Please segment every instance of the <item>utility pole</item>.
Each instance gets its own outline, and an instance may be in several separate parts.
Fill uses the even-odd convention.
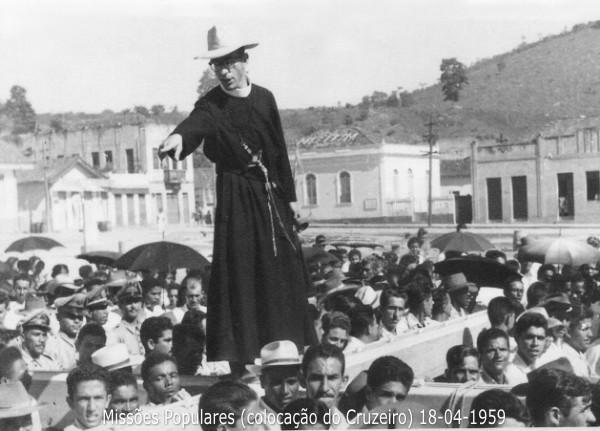
[[[432,119],[432,115],[430,113],[429,120],[425,125],[427,128],[427,134],[423,136],[429,144],[428,159],[429,165],[428,188],[428,226],[432,226],[432,184],[433,146],[437,138],[437,137],[433,132],[433,127],[435,124]]]

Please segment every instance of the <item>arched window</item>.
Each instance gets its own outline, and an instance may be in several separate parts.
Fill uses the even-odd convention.
[[[307,201],[308,205],[317,205],[317,198],[316,177],[314,174],[307,174],[305,179],[306,185]]]
[[[352,200],[351,195],[351,178],[348,172],[343,171],[339,175],[339,181],[340,185],[339,190],[339,203],[351,203]]]

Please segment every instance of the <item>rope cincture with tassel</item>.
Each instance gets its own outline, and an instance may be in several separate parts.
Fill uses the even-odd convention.
[[[265,188],[267,195],[267,205],[269,212],[269,218],[274,256],[278,255],[275,232],[274,214],[283,232],[285,237],[290,243],[295,252],[297,251],[294,243],[287,233],[276,205],[273,193],[272,185],[269,179],[268,171],[262,160],[262,150],[259,150],[255,155],[240,135],[240,141],[243,148],[251,156],[251,161],[248,165],[248,167],[258,166],[265,177]]]

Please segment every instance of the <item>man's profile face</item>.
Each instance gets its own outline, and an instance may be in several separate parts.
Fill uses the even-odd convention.
[[[122,385],[117,387],[113,390],[109,408],[117,413],[127,413],[135,411],[139,406],[139,399],[137,387],[132,385]]]
[[[173,343],[173,337],[171,329],[167,329],[162,332],[161,337],[159,337],[154,345],[153,351],[167,354],[171,354]]]
[[[596,419],[591,409],[591,400],[580,396],[581,397],[572,397],[571,400],[572,406],[567,416],[562,416],[562,419],[559,424],[560,427],[588,427],[595,423]]]
[[[546,330],[542,327],[531,326],[524,332],[517,337],[518,353],[525,359],[530,362],[534,361],[543,353],[546,337]]]
[[[330,357],[326,358],[317,357],[313,361],[309,363],[306,370],[305,381],[307,396],[309,398],[322,401],[330,408],[337,406],[341,393],[342,387],[346,380],[342,371],[342,364],[339,359]]]
[[[228,55],[211,60],[211,66],[216,76],[221,84],[225,89],[230,91],[246,87],[247,85],[246,60],[239,52],[235,52]]]
[[[394,331],[401,319],[406,313],[405,303],[405,299],[400,297],[391,297],[388,303],[383,310],[382,321],[385,328],[389,331]]]
[[[346,347],[349,337],[348,331],[345,329],[337,327],[333,327],[335,328],[330,328],[328,332],[323,334],[322,341],[323,344],[327,344],[334,345],[342,350]]]
[[[507,290],[507,292],[510,298],[512,298],[520,302],[522,300],[524,292],[524,286],[522,282],[520,281],[514,281],[509,284],[508,292]]]
[[[60,330],[73,339],[77,334],[83,325],[84,317],[82,313],[78,312],[73,312],[70,311],[66,312],[61,312],[59,322],[60,326]]]
[[[402,382],[396,381],[390,381],[374,389],[367,387],[367,408],[370,410],[397,402],[403,401],[406,397],[408,393],[408,390]]]
[[[109,306],[105,306],[102,308],[103,307],[99,307],[92,309],[90,309],[90,320],[102,326],[107,323],[109,314],[108,307]]]
[[[144,386],[148,393],[148,399],[157,404],[166,404],[170,403],[173,397],[178,393],[181,388],[179,373],[175,364],[171,361],[166,361],[156,365],[150,369],[148,380],[144,382]]]
[[[571,328],[569,332],[570,334],[570,340],[573,347],[577,350],[581,352],[585,352],[590,345],[593,337],[592,326],[592,322],[590,317],[585,319],[581,320],[577,326]]]
[[[23,337],[24,337],[24,345],[32,357],[36,358],[40,356],[44,351],[46,344],[48,336],[46,330],[39,328],[33,327],[33,328],[25,330]]]
[[[144,298],[146,305],[151,306],[155,306],[160,305],[160,301],[162,292],[162,288],[159,286],[155,286],[150,289],[149,289]]]
[[[76,387],[72,398],[68,398],[67,401],[77,420],[85,429],[95,427],[103,423],[104,411],[108,406],[110,401],[110,396],[107,392],[106,384],[102,381],[96,380],[89,380],[78,383]]]
[[[265,399],[270,406],[277,411],[282,411],[287,405],[298,397],[298,393],[300,389],[299,366],[278,366],[266,368],[262,370],[261,380],[261,384],[265,392]]]
[[[463,360],[462,364],[459,366],[450,370],[448,374],[449,379],[451,383],[464,383],[470,381],[476,381],[480,378],[479,362],[477,358],[472,356],[466,356]]]
[[[496,376],[503,373],[508,363],[509,351],[508,341],[502,337],[489,340],[485,346],[481,355],[481,366],[486,372],[492,376]]]

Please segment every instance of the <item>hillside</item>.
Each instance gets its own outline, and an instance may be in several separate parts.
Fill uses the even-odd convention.
[[[300,139],[319,130],[333,130],[346,127],[358,128],[374,140],[419,142],[426,131],[425,124],[431,116],[436,123],[435,132],[442,137],[516,137],[531,136],[546,124],[557,119],[600,115],[600,21],[575,26],[571,31],[547,37],[537,42],[522,45],[512,51],[479,62],[467,68],[468,84],[461,93],[458,103],[444,102],[439,84],[409,93],[387,95],[382,88],[365,97],[359,105],[339,107],[313,107],[306,109],[283,110],[281,114],[287,142],[291,147]],[[158,116],[142,116],[127,110],[127,114],[108,111],[98,114],[68,113],[60,115],[38,115],[38,125],[51,127],[52,122],[66,128],[109,126],[119,123],[147,121],[179,122],[186,113],[180,112],[164,113]]]

